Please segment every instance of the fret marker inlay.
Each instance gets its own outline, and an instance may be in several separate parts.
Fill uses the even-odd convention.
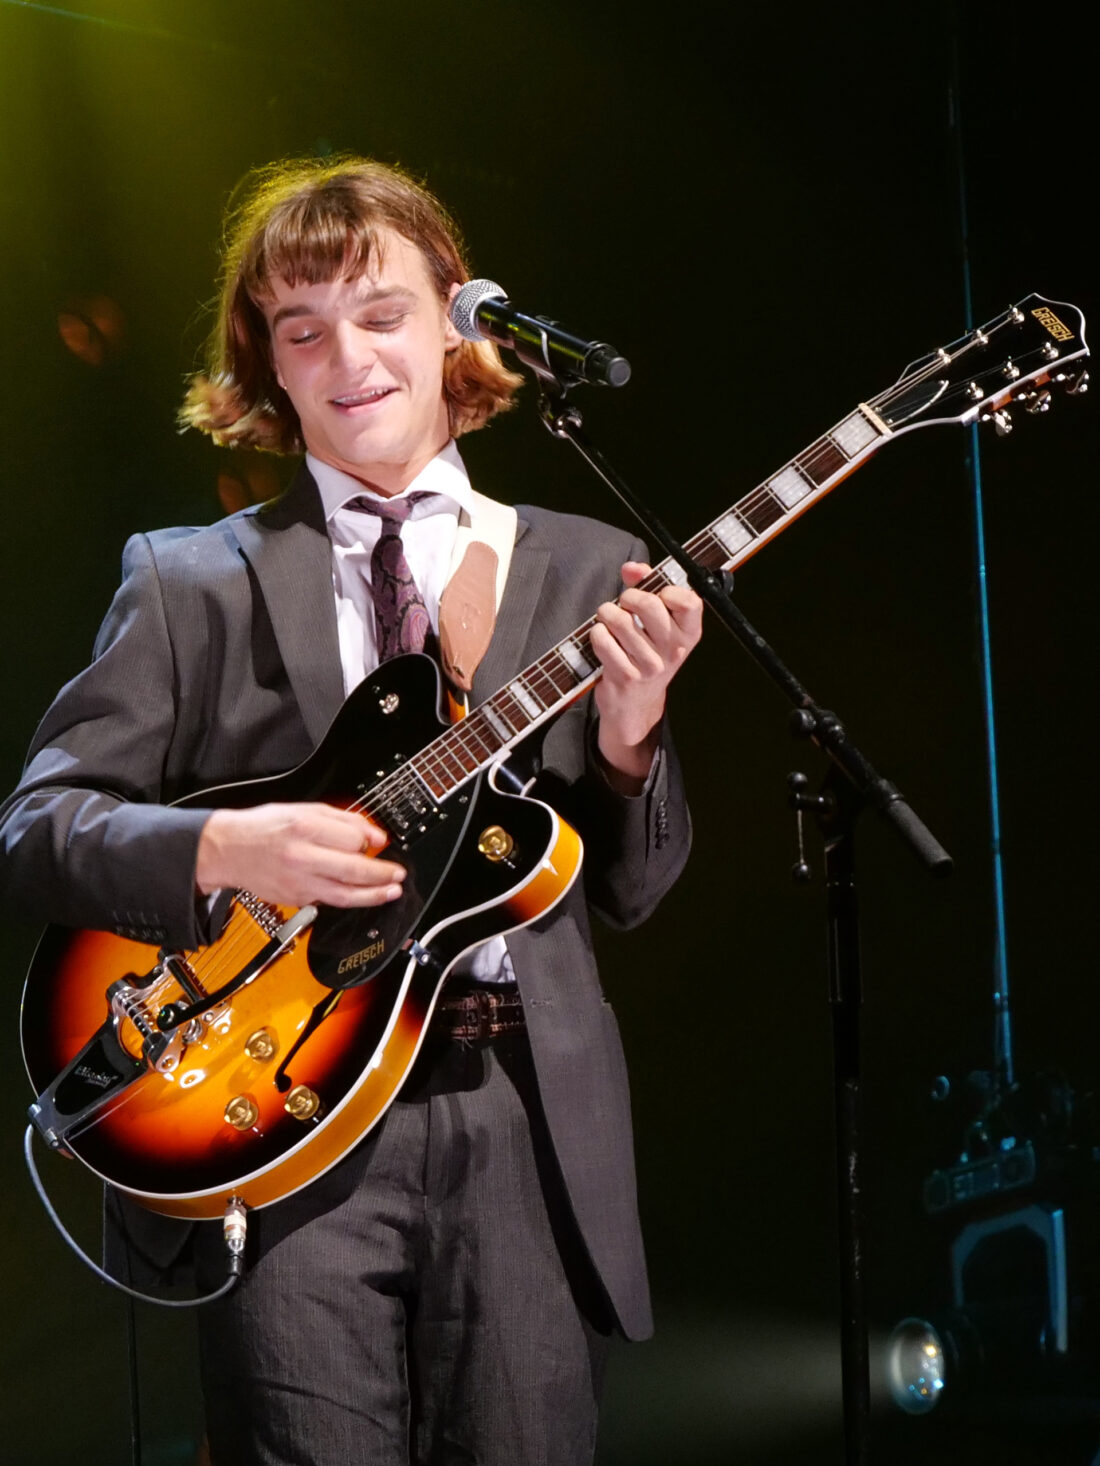
[[[784,505],[789,509],[808,495],[812,490],[812,486],[794,466],[789,466],[767,482],[768,486]]]
[[[735,512],[731,511],[711,525],[711,532],[731,555],[751,541],[753,535],[744,522]]]
[[[578,645],[570,640],[562,643],[557,649],[562,658],[572,671],[581,679],[585,678],[595,669],[593,664],[586,657]]]
[[[525,686],[518,680],[508,684],[508,690],[530,718],[534,719],[538,717],[542,710]]]
[[[486,720],[503,744],[507,743],[512,736],[512,732],[490,703],[486,703],[480,710]]]
[[[861,413],[857,411],[846,419],[834,429],[831,435],[833,439],[850,458],[855,456],[866,447],[877,439],[880,435]]]

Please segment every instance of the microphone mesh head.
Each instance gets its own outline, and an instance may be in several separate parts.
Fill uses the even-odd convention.
[[[450,319],[462,337],[475,342],[484,338],[476,322],[476,312],[479,305],[490,299],[507,300],[507,295],[503,288],[489,279],[475,279],[464,284],[453,299],[450,309]]]

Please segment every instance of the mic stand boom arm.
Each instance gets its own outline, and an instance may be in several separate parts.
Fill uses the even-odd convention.
[[[932,874],[945,875],[951,871],[951,858],[892,784],[880,775],[848,736],[838,716],[820,706],[736,606],[727,591],[732,578],[700,568],[585,436],[580,411],[565,398],[572,384],[540,370],[539,412],[552,435],[569,441],[640,522],[648,541],[678,563],[692,588],[792,704],[791,731],[814,741],[833,761],[819,796],[808,796],[791,788],[794,807],[813,810],[825,838],[829,996],[833,1027],[836,1170],[840,1260],[842,1382],[846,1460],[851,1466],[864,1462],[870,1410],[870,1389],[866,1307],[862,1260],[860,1007],[862,994],[854,853],[854,824],[864,805],[871,804]]]
[[[575,404],[566,401],[567,386],[542,374],[540,378],[539,413],[552,435],[570,441],[585,460],[625,504],[644,529],[648,544],[657,545],[679,564],[691,586],[746,651],[792,703],[791,730],[796,736],[808,737],[831,758],[859,795],[860,804],[872,804],[931,872],[945,874],[951,869],[951,858],[891,783],[879,775],[854,743],[835,714],[820,707],[731,599],[722,576],[705,570],[696,564],[653,512],[635,494],[584,433],[581,415]]]

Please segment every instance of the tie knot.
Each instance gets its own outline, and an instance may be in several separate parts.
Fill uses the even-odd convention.
[[[415,504],[434,496],[426,491],[419,491],[396,499],[384,500],[360,496],[346,502],[345,507],[362,511],[373,515],[381,520],[384,527],[399,527],[405,523]]]

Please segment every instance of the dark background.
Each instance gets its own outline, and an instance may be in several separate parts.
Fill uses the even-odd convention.
[[[0,0],[0,186],[5,490],[0,785],[13,785],[35,724],[57,687],[85,663],[131,531],[219,516],[218,475],[285,477],[285,464],[224,454],[172,426],[181,386],[203,339],[223,204],[247,168],[281,155],[351,149],[409,166],[455,208],[477,272],[502,280],[517,303],[614,342],[635,366],[629,388],[585,398],[587,428],[675,532],[690,536],[922,355],[965,329],[959,176],[967,187],[975,322],[1034,290],[1088,310],[1094,298],[1080,33],[1064,18],[961,4],[752,8],[687,0],[653,14],[618,3],[430,3],[77,0],[65,10]],[[788,741],[783,702],[715,624],[677,686],[674,714],[696,816],[696,854],[679,886],[644,931],[601,942],[606,986],[619,1011],[632,1065],[643,1207],[658,1314],[657,1339],[615,1356],[600,1463],[841,1462],[830,1045],[819,840],[808,836],[815,884],[794,886],[795,826],[785,806],[787,771],[825,772],[817,751]],[[969,433],[946,427],[901,437],[738,575],[740,605],[908,797],[956,860],[951,881],[933,882],[874,816],[859,828],[865,1003],[867,1275],[875,1340],[905,1313],[937,1311],[948,1299],[947,1228],[922,1216],[921,1181],[962,1149],[966,1102],[931,1105],[930,1080],[991,1065],[994,924]],[[1089,398],[1066,401],[982,448],[1011,984],[1019,1074],[1063,1070],[1083,1108],[1095,1081],[1093,660],[1095,499]],[[0,1455],[11,1461],[115,1466],[128,1458],[125,1305],[69,1258],[30,1191],[18,1150],[28,1094],[17,1047],[18,992],[36,933],[7,918],[2,1373],[8,1402]],[[1100,1446],[1100,1389],[1087,1364],[1079,1402],[961,1410],[918,1421],[875,1408],[871,1463],[1090,1461]],[[482,491],[625,522],[626,511],[537,422],[529,389],[518,411],[463,446]],[[190,1461],[198,1418],[189,1321],[139,1310],[146,1463]],[[48,1158],[47,1182],[85,1244],[95,1246],[98,1198],[91,1176]],[[1089,1313],[1094,1246],[1088,1203],[1070,1200],[1071,1286]],[[116,303],[122,327],[88,325],[100,296]]]

